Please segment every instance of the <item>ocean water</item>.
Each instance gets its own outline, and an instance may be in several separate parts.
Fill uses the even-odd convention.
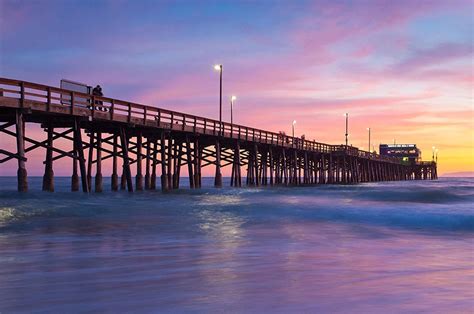
[[[165,194],[160,191],[149,191],[130,194],[126,191],[87,195],[69,192],[69,178],[56,178],[56,193],[40,192],[41,178],[30,178],[31,191],[25,194],[15,192],[15,178],[2,177],[0,181],[0,313],[35,312],[73,313],[77,312],[190,313],[386,313],[413,312],[442,313],[474,313],[474,179],[444,178],[439,180],[288,188],[211,188],[212,179],[206,179],[201,190],[184,189]]]

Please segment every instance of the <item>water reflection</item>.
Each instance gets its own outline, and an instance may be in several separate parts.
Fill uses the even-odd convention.
[[[372,201],[363,193],[350,193],[354,187],[306,189],[203,190],[204,194],[186,191],[162,197],[152,193],[79,196],[59,196],[54,202],[39,194],[24,198],[0,197],[0,312],[102,312],[106,311],[121,312],[321,312],[338,313],[409,312],[471,312],[474,305],[473,231],[468,227],[473,215],[468,203],[463,203],[447,208],[445,203],[436,205],[416,201],[408,204],[381,203],[379,194]],[[388,194],[393,185],[372,186]],[[332,193],[338,189],[349,195],[336,199]]]

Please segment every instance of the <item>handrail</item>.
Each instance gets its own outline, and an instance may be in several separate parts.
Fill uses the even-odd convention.
[[[74,115],[75,108],[89,109],[91,118],[97,118],[97,112],[107,112],[107,119],[112,120],[120,116],[125,117],[128,122],[134,121],[148,126],[153,123],[162,129],[167,123],[169,129],[184,130],[189,126],[192,131],[196,133],[221,135],[225,137],[248,140],[250,138],[261,143],[267,143],[290,148],[322,153],[343,152],[349,155],[381,161],[401,163],[399,159],[360,150],[356,147],[341,145],[332,145],[304,139],[288,136],[283,133],[278,133],[226,122],[220,123],[216,120],[157,107],[144,105],[127,101],[101,96],[95,96],[83,93],[35,83],[5,78],[0,77],[0,85],[6,85],[11,88],[0,88],[0,96],[20,99],[23,106],[24,100],[39,102],[45,106],[45,111],[50,111],[52,104],[69,106],[70,114]],[[4,94],[15,94],[19,97],[4,96]],[[19,87],[19,90],[12,90],[12,86]]]

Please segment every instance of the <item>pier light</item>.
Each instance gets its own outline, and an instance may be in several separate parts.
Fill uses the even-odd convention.
[[[367,128],[368,132],[368,136],[369,140],[368,141],[368,149],[370,152],[371,146],[371,128],[369,127]]]
[[[231,109],[231,126],[233,123],[233,109],[234,101],[238,98],[234,95],[232,95],[231,98],[231,103],[230,101]]]
[[[295,130],[296,120],[293,120],[292,125],[292,136],[293,140],[292,141],[292,145],[294,145],[295,141],[294,136],[295,138]]]
[[[219,71],[220,77],[220,82],[219,89],[220,91],[219,96],[220,94],[219,103],[219,133],[221,136],[223,132],[222,129],[222,79],[223,65],[221,64],[217,64],[213,66],[216,71]]]
[[[436,147],[434,146],[432,146],[432,161],[436,160],[435,159],[435,153]]]
[[[345,118],[345,145],[347,148],[348,144],[348,118],[349,114],[347,113],[344,114]]]

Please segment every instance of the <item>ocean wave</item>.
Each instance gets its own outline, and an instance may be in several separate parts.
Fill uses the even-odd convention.
[[[455,190],[443,190],[439,189],[435,190],[421,189],[422,190],[404,189],[397,189],[399,190],[388,191],[372,190],[357,193],[358,197],[374,201],[391,202],[403,202],[426,203],[441,204],[466,202],[474,200],[474,194],[468,193],[462,194]]]

